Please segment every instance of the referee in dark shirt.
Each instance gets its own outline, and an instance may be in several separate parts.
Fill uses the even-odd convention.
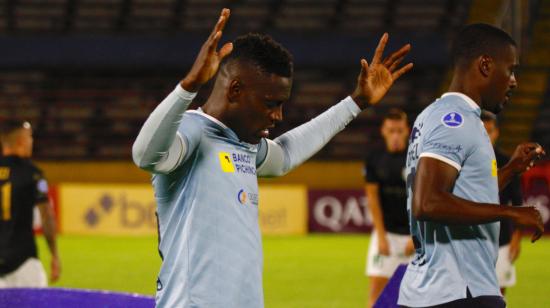
[[[391,109],[384,117],[380,132],[384,140],[384,146],[371,150],[367,155],[365,161],[365,177],[366,183],[365,187],[368,204],[373,220],[374,230],[371,237],[367,259],[367,275],[369,279],[369,308],[374,304],[385,286],[399,264],[407,263],[414,250],[413,244],[410,235],[406,203],[407,199],[405,173],[407,143],[409,130],[406,113],[398,109]]]
[[[504,296],[506,288],[516,285],[516,271],[513,263],[516,261],[519,255],[521,242],[521,230],[514,228],[511,221],[502,219],[500,227],[499,252],[496,267],[497,276],[502,293]],[[507,186],[500,193],[500,203],[515,206],[520,206],[524,203],[521,190],[521,185],[519,176],[515,176]],[[484,111],[481,116],[482,120],[493,145],[494,145],[499,136],[499,130],[496,116],[491,113]],[[495,153],[498,167],[506,165],[510,158],[499,149],[495,147]]]
[[[41,214],[43,231],[52,255],[51,272],[51,282],[57,281],[60,274],[60,262],[56,244],[55,222],[52,208],[48,198],[48,185],[41,170],[36,167],[31,161],[33,139],[31,126],[28,122],[20,121],[0,121],[0,139],[2,147],[2,156],[0,156],[0,288],[41,287],[47,287],[47,279],[42,265],[38,258],[36,245],[33,230],[33,217],[34,207],[38,206]]]

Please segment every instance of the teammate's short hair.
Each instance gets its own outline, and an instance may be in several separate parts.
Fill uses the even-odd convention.
[[[497,116],[489,111],[483,110],[481,113],[480,117],[483,122],[492,122],[496,125],[498,125],[498,123]]]
[[[517,45],[513,38],[506,32],[501,29],[491,25],[482,23],[476,23],[465,26],[458,34],[453,41],[451,53],[454,66],[466,65],[479,56],[486,55],[496,58],[500,50],[509,45],[516,46]]]
[[[7,119],[5,120],[0,120],[0,142],[2,143],[7,142],[10,135],[16,131],[20,129],[28,128],[32,128],[29,122],[24,120],[11,119]]]
[[[408,118],[406,113],[402,110],[398,108],[392,108],[388,110],[388,112],[384,115],[383,120],[383,121],[390,120],[402,120],[406,122],[408,121]]]
[[[293,58],[289,51],[268,35],[256,33],[248,33],[248,34],[237,37],[233,43],[233,51],[224,59],[226,63],[231,62],[233,60],[241,60],[248,61],[257,66],[265,73],[272,73],[284,77],[291,77],[293,73]]]

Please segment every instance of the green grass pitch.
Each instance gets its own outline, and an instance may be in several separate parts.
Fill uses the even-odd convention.
[[[365,307],[368,282],[364,274],[366,250],[368,246],[369,237],[361,235],[311,235],[302,237],[264,237],[264,285],[266,308],[285,307],[346,308],[353,307]],[[126,292],[134,292],[153,295],[155,291],[156,277],[160,264],[160,260],[156,248],[156,237],[106,237],[62,236],[58,239],[63,268],[62,279],[52,286],[75,288],[112,290]],[[550,307],[550,238],[544,238],[534,244],[524,240],[521,254],[517,264],[518,275],[518,285],[508,290],[507,299],[509,307]],[[38,241],[41,259],[49,272],[49,256],[44,239],[40,237]]]

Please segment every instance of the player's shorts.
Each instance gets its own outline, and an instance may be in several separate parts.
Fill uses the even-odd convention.
[[[406,264],[411,260],[411,256],[406,256],[405,253],[406,247],[410,239],[409,235],[396,234],[387,232],[386,234],[390,250],[390,256],[380,255],[378,249],[378,241],[377,234],[374,230],[372,233],[367,256],[367,262],[366,275],[369,276],[390,278],[396,269],[401,264]]]
[[[0,288],[15,288],[30,287],[34,288],[41,287],[47,287],[47,279],[45,271],[40,261],[36,258],[29,258],[18,268],[14,271],[5,275],[6,276],[0,276]]]
[[[496,272],[498,281],[501,288],[513,287],[516,283],[516,272],[515,267],[510,261],[509,255],[510,249],[510,245],[500,246],[496,267]]]

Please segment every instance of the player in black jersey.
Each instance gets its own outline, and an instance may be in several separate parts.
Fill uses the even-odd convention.
[[[374,149],[367,155],[365,163],[366,194],[369,208],[373,219],[374,229],[371,238],[367,260],[367,275],[369,279],[369,307],[373,306],[386,284],[399,264],[408,262],[414,250],[409,229],[406,203],[407,199],[405,178],[404,174],[406,159],[407,142],[409,131],[406,114],[398,109],[392,109],[385,115],[381,129],[381,133],[385,142],[383,146]]]
[[[56,244],[55,221],[52,208],[48,198],[48,185],[41,170],[36,167],[31,161],[33,139],[31,126],[28,122],[7,120],[0,122],[0,140],[2,147],[2,156],[0,156],[0,288],[27,287],[47,287],[47,278],[41,263],[37,257],[37,250],[33,230],[33,217],[34,207],[38,206],[41,214],[42,228],[52,256],[50,281],[55,282],[60,276],[60,262]]]
[[[505,295],[506,288],[516,285],[516,271],[513,263],[518,259],[521,246],[521,230],[515,227],[510,220],[501,220],[500,224],[499,247],[499,252],[496,267],[497,277],[502,294]],[[504,189],[502,189],[499,196],[501,204],[516,206],[521,206],[523,203],[520,178],[516,175]],[[493,145],[495,144],[499,136],[499,132],[498,123],[495,115],[484,110],[481,115],[482,120]],[[494,146],[497,163],[498,168],[507,164],[510,158],[498,148]]]

